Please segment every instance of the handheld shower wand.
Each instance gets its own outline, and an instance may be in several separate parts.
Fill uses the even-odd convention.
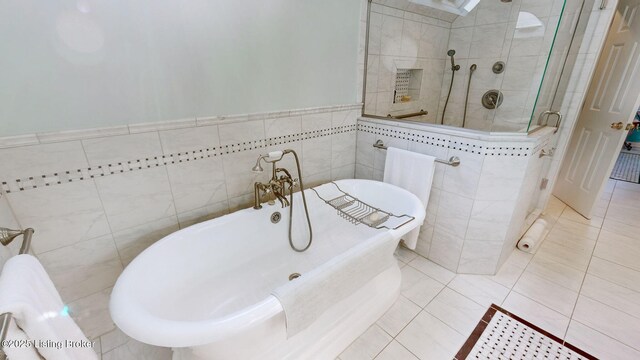
[[[452,71],[459,71],[460,69],[460,65],[456,65],[455,62],[454,56],[456,52],[456,51],[452,49],[448,51],[447,54],[450,58],[451,63],[451,67]]]
[[[450,49],[446,54],[450,57],[452,74],[451,81],[447,97],[444,106],[442,114],[441,123],[442,124],[444,124],[444,121],[447,107],[451,93],[454,80],[455,76],[455,72],[460,70],[460,65],[456,65],[455,62],[454,56],[456,52],[454,49]]]

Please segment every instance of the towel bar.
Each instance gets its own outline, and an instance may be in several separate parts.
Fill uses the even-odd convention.
[[[436,162],[455,167],[459,166],[461,162],[459,158],[455,156],[453,156],[447,161],[448,160],[435,159]],[[383,149],[387,150],[387,146],[385,146],[383,141],[381,140],[377,140],[373,145],[374,148]]]
[[[23,242],[19,251],[19,254],[24,254],[28,253],[30,249],[31,239],[35,229],[29,228],[21,231],[19,230],[12,230],[5,228],[0,228],[0,243],[5,246],[12,242],[15,237],[22,235],[23,237]],[[6,360],[7,356],[2,348],[2,344],[6,338],[12,315],[11,313],[5,313],[0,315],[0,360]]]

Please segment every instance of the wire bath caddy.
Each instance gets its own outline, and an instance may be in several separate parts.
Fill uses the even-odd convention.
[[[315,188],[311,188],[320,199],[337,210],[338,215],[355,225],[363,224],[372,228],[379,229],[397,230],[399,228],[416,219],[415,217],[406,214],[400,215],[396,215],[373,206],[366,203],[344,191],[333,181],[328,184],[333,184],[339,193],[339,195],[330,199],[326,199],[321,196]],[[388,221],[390,226],[385,225]]]

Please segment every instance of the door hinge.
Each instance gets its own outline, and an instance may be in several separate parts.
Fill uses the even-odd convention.
[[[548,178],[543,178],[540,185],[540,190],[545,190],[547,188],[549,180]]]

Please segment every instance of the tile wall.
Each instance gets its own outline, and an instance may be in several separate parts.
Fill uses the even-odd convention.
[[[0,227],[5,227],[11,229],[21,229],[20,225],[17,221],[15,216],[7,200],[6,196],[0,193]],[[18,253],[21,245],[22,238],[20,237],[15,239],[9,246],[0,246],[0,270],[8,258]]]
[[[368,51],[365,113],[383,116],[410,113],[425,110],[430,113],[423,117],[423,121],[434,123],[437,113],[447,49],[447,42],[451,26],[450,22],[388,6],[372,3],[371,7]],[[397,69],[411,69],[416,68],[423,70],[421,84],[420,99],[404,103],[393,103]]]
[[[487,131],[523,131],[528,124],[533,109],[563,5],[565,0],[527,0],[505,3],[498,0],[481,0],[477,7],[466,16],[457,18],[452,24],[451,34],[449,38],[448,49],[456,49],[456,62],[461,65],[461,70],[457,72],[450,101],[445,118],[445,123],[461,127],[464,108],[464,103],[471,64],[477,64],[477,69],[473,74],[470,90],[467,123],[469,128]],[[490,110],[483,107],[480,100],[483,94],[490,89],[498,89],[504,94],[504,103],[496,110]],[[533,29],[516,29],[517,18],[522,11],[535,15],[542,23],[543,27]],[[451,71],[447,68],[443,82],[440,111],[445,101],[451,79]],[[503,61],[507,65],[503,74],[493,74],[492,67],[496,61]]]
[[[416,252],[448,269],[459,273],[494,274],[512,251],[523,227],[529,204],[534,193],[540,169],[538,154],[548,141],[552,131],[540,131],[537,136],[516,135],[509,137],[484,135],[480,132],[443,130],[437,127],[362,118],[358,121],[356,167],[356,178],[382,180],[387,151],[373,148],[374,141],[383,140],[386,145],[418,152],[444,159],[456,156],[462,160],[459,168],[436,163],[436,170],[426,218],[421,231]]]
[[[268,178],[269,171],[257,176],[250,171],[259,155],[278,149],[292,148],[299,154],[306,186],[314,186],[334,179],[353,178],[355,169],[356,120],[361,111],[361,104],[273,113],[209,118],[88,131],[30,135],[18,139],[23,143],[29,138],[30,145],[12,146],[6,137],[0,155],[3,164],[0,215],[4,226],[18,227],[15,218],[21,225],[36,228],[32,247],[47,270],[78,323],[88,337],[95,338],[116,328],[107,313],[110,290],[120,273],[136,255],[162,237],[184,227],[249,206],[253,199],[253,182]],[[296,167],[289,158],[283,165],[290,169]],[[12,220],[9,203],[16,216]]]
[[[453,126],[462,126],[465,99],[471,64],[478,65],[471,82],[466,127],[477,130],[514,132],[526,129],[531,115],[556,29],[564,0],[545,0],[543,4],[538,0],[525,0],[518,2],[504,3],[499,0],[482,0],[476,8],[466,16],[436,18],[419,14],[413,11],[398,9],[396,4],[372,4],[366,90],[365,113],[383,116],[409,113],[424,109],[430,113],[419,120],[431,123],[440,122],[451,80],[450,60],[446,53],[450,49],[454,49],[456,62],[462,68],[456,72],[444,123]],[[419,101],[392,104],[396,70],[404,68],[423,68],[422,86]],[[531,13],[540,19],[544,26],[534,31],[516,29],[516,22],[521,11]],[[501,90],[504,95],[504,103],[496,110],[485,109],[481,103],[482,94],[491,89]],[[506,62],[506,70],[501,74],[493,74],[492,67],[496,61]]]

